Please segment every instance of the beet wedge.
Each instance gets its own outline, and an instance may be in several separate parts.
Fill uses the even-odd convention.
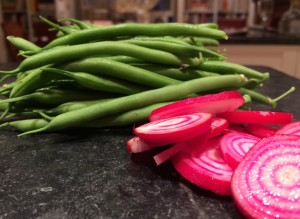
[[[237,109],[244,104],[244,100],[241,94],[235,90],[230,91],[226,91],[215,94],[211,94],[190,98],[172,103],[156,109],[151,112],[149,119],[151,121],[182,115],[200,112],[206,112],[214,114],[224,112],[233,111]]]
[[[253,146],[235,170],[231,181],[232,195],[237,206],[244,215],[248,218],[300,218],[300,165],[299,161],[300,153],[300,136],[292,135],[274,135],[263,139]]]

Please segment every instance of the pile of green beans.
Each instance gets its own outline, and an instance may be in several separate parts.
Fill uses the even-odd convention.
[[[227,39],[227,35],[213,23],[198,24],[176,23],[141,24],[119,24],[102,27],[97,26],[71,18],[62,19],[55,23],[41,17],[41,20],[49,25],[49,31],[57,31],[57,38],[52,41],[44,47],[40,47],[25,39],[8,35],[7,40],[18,49],[24,58],[17,68],[9,71],[0,71],[2,84],[0,91],[2,97],[0,101],[1,121],[1,127],[9,126],[18,129],[22,135],[43,132],[54,132],[84,128],[97,128],[134,125],[146,121],[151,111],[159,107],[175,101],[204,94],[220,92],[226,90],[236,90],[244,95],[245,105],[255,101],[275,107],[279,100],[295,90],[294,86],[279,97],[272,99],[256,91],[269,77],[268,72],[259,72],[248,67],[226,61],[226,54],[222,54],[218,49],[220,39]],[[6,84],[6,80],[11,77],[15,79]]]

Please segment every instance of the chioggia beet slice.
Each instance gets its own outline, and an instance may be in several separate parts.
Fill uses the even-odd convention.
[[[235,170],[231,182],[232,194],[235,202],[242,213],[249,218],[278,218],[293,219],[300,218],[300,164],[299,160],[300,156],[300,136],[292,135],[274,135],[269,137],[264,138],[252,147]]]
[[[235,169],[252,146],[260,140],[260,138],[249,134],[238,132],[233,132],[225,134],[221,137],[220,144],[221,151],[224,159],[228,164],[228,165],[234,169]]]
[[[260,124],[249,124],[245,126],[245,129],[251,134],[261,138],[270,136],[274,134],[278,130],[275,128]]]
[[[160,119],[168,118],[170,117],[193,113],[202,112],[206,112],[214,114],[222,112],[234,111],[244,104],[244,100],[241,94],[238,91],[235,90],[231,91],[226,91],[215,94],[211,94],[190,98],[172,103],[156,109],[152,111],[149,117],[149,121],[154,121]]]
[[[278,125],[282,125],[290,123],[292,121],[293,115],[290,113],[282,112],[262,111],[236,111],[232,112],[226,112],[217,114],[217,116],[226,119],[229,123],[230,124],[263,124]]]
[[[215,137],[206,140],[208,141],[200,142],[199,144],[199,148],[194,148],[194,150],[189,153],[187,152],[180,152],[175,155],[171,160],[176,170],[186,179],[192,183],[202,188],[213,192],[217,194],[226,195],[231,195],[230,182],[233,171],[232,169],[223,159],[219,149],[219,137]]]
[[[186,141],[177,143],[169,148],[165,150],[154,156],[154,159],[157,165],[161,164],[172,157],[173,156],[178,152],[182,150],[185,151],[185,150],[189,150],[194,146],[193,142],[197,141],[196,147],[197,145],[198,147],[199,143],[198,141],[202,141],[207,138],[211,138],[220,135],[224,129],[228,127],[228,124],[226,120],[221,118],[214,118],[211,125],[210,130],[206,133],[200,135],[196,137],[198,139],[190,139]]]
[[[285,134],[296,135],[300,135],[300,121],[294,121],[296,122],[292,122],[284,126],[277,131],[276,134]]]
[[[213,119],[213,115],[209,113],[193,113],[195,114],[190,114],[159,120],[147,123],[136,128],[134,130],[135,135],[137,136],[147,143],[154,144],[158,144],[165,145],[169,144],[183,141],[194,137],[209,130]]]

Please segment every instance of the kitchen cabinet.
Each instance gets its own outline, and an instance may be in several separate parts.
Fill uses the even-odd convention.
[[[253,44],[245,45],[247,44],[239,45],[235,45],[225,44],[220,47],[220,51],[225,52],[227,57],[227,61],[233,62],[245,65],[255,65],[268,66],[280,71],[282,71],[291,76],[300,79],[300,45],[276,45],[272,44],[268,45],[257,45]]]

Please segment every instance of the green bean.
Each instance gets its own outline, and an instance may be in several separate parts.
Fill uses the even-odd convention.
[[[259,79],[263,81],[269,79],[269,73],[262,73],[255,70],[239,64],[223,61],[204,61],[206,62],[202,62],[198,69],[206,71],[217,72],[215,73],[226,74],[244,74],[246,77]]]
[[[275,98],[271,99],[271,98],[264,95],[256,91],[247,89],[245,88],[239,88],[238,91],[242,94],[246,94],[250,96],[251,98],[252,99],[259,102],[267,105],[271,105],[274,109],[277,105],[278,101],[279,101],[291,93],[295,91],[295,87],[292,86],[290,89],[279,96]]]
[[[136,67],[126,64],[107,59],[99,58],[88,58],[81,60],[77,61],[60,66],[62,69],[70,71],[82,71],[93,74],[98,75],[106,75],[112,77],[123,79],[126,81],[134,82],[134,83],[156,88],[172,84],[176,84],[180,83],[180,81],[159,75],[149,71]]]
[[[111,127],[115,127],[128,125],[146,121],[152,110],[165,105],[169,103],[167,102],[165,103],[160,103],[151,105],[123,113],[99,119],[100,120],[95,120],[85,124],[81,124],[73,129],[80,128],[92,128]],[[14,121],[4,123],[0,125],[0,127],[10,126],[18,129],[19,131],[24,132],[33,130],[41,128],[46,126],[49,122],[44,118],[40,119],[40,118],[32,118],[30,119],[25,119]]]
[[[211,72],[202,71],[188,68],[187,69],[173,68],[172,66],[170,67],[157,65],[147,64],[142,64],[139,63],[135,64],[131,64],[134,66],[151,71],[155,73],[181,81],[185,81],[198,78],[219,75],[219,74]]]
[[[83,127],[93,128],[110,127],[116,127],[120,126],[133,125],[137,123],[143,122],[147,120],[149,116],[152,111],[167,104],[172,103],[170,102],[166,102],[162,103],[158,103],[147,106],[140,108],[128,111],[128,112],[121,113],[119,114],[101,118],[97,120],[92,121],[83,125]]]
[[[187,43],[195,45],[199,45],[199,44],[203,46],[219,46],[220,44],[218,40],[210,38],[202,37],[185,37],[185,38],[181,40]]]
[[[87,92],[70,90],[50,89],[43,89],[45,90],[40,90],[33,93],[22,96],[11,98],[4,99],[0,100],[0,104],[4,103],[8,103],[26,101],[35,102],[50,105],[58,105],[67,102],[77,100],[90,100],[99,98],[116,97],[116,94],[115,96],[111,94],[105,93]]]
[[[224,59],[224,56],[219,53],[203,47],[199,47],[190,45],[184,45],[176,43],[171,42],[157,41],[149,41],[134,39],[129,39],[131,40],[126,40],[123,42],[127,42],[136,45],[154,49],[158,49],[175,54],[179,55],[181,54],[185,56],[193,57],[198,56],[199,53],[202,53],[203,56],[208,57],[214,57],[219,59],[222,60]]]
[[[52,22],[53,21],[51,21],[47,19],[42,16],[39,16],[40,19],[47,24],[53,28],[59,31],[65,35],[66,35],[76,32],[76,30],[72,28],[64,28],[64,27]]]
[[[46,131],[53,131],[62,130],[77,126],[91,121],[95,119],[102,118],[107,116],[124,112],[151,105],[152,104],[164,102],[186,97],[188,95],[212,89],[231,86],[241,86],[247,80],[241,75],[222,75],[220,76],[213,76],[204,78],[196,79],[181,83],[177,85],[172,85],[135,94],[110,100],[104,103],[94,104],[84,108],[61,114],[53,118],[45,127],[20,134],[21,135],[31,134]]]
[[[89,106],[96,103],[104,102],[111,99],[107,98],[103,98],[105,99],[88,100],[78,101],[74,101],[68,102],[61,104],[56,107],[51,109],[41,110],[34,110],[37,111],[42,111],[47,114],[52,115],[56,115],[64,113],[75,110]]]
[[[219,39],[227,39],[226,33],[220,30],[210,28],[199,25],[186,24],[182,23],[145,24],[129,23],[114,25],[102,27],[87,29],[70,34],[59,38],[52,41],[43,48],[47,49],[63,45],[71,45],[84,43],[93,41],[106,40],[115,38],[123,36],[162,36],[202,36],[214,38]]]
[[[111,60],[123,63],[128,63],[126,64],[135,63],[145,63],[145,60],[132,57],[128,56],[124,56],[119,55],[115,56],[105,56],[101,57],[101,56],[98,58],[102,58]]]
[[[33,43],[32,42],[20,37],[10,36],[8,36],[5,38],[17,48],[20,50],[25,51],[36,51],[41,49],[41,48]]]
[[[24,132],[33,130],[33,129],[45,127],[48,123],[48,121],[44,119],[37,119],[33,118],[35,119],[26,119],[14,121],[4,123],[0,125],[0,128],[4,127],[9,126],[16,128],[20,131]]]
[[[99,42],[77,45],[69,46],[65,46],[57,47],[29,57],[22,61],[20,65],[15,70],[9,71],[2,71],[2,73],[14,74],[18,73],[22,71],[30,70],[51,64],[57,64],[72,60],[77,59],[93,56],[102,55],[125,55],[143,59],[150,62],[157,63],[175,65],[179,66],[183,64],[187,64],[193,66],[199,65],[199,59],[181,58],[170,53],[158,50],[156,50],[123,42],[112,42],[107,41],[103,42]]]
[[[138,86],[134,84],[115,79],[112,78],[95,76],[94,75],[83,72],[72,72],[59,69],[51,68],[45,68],[44,71],[51,73],[53,72],[56,73],[65,75],[75,80],[76,83],[85,88],[98,91],[102,91],[120,94],[124,94],[127,95],[136,93],[141,92],[146,90],[145,87]]]
[[[135,37],[127,39],[123,39],[123,41],[138,40],[138,41],[151,42],[157,42],[157,41],[159,42],[174,43],[182,45],[189,46],[189,44],[180,39],[173,37],[168,36],[160,37],[148,37],[142,36],[138,36],[136,37]]]
[[[96,26],[92,24],[90,24],[86,22],[81,21],[73,18],[62,18],[64,19],[59,19],[58,22],[70,22],[76,25],[82,30],[82,29],[86,29],[95,28]]]
[[[219,28],[218,24],[214,23],[200,23],[202,24],[197,24],[197,26],[205,27],[213,29],[218,29]]]

